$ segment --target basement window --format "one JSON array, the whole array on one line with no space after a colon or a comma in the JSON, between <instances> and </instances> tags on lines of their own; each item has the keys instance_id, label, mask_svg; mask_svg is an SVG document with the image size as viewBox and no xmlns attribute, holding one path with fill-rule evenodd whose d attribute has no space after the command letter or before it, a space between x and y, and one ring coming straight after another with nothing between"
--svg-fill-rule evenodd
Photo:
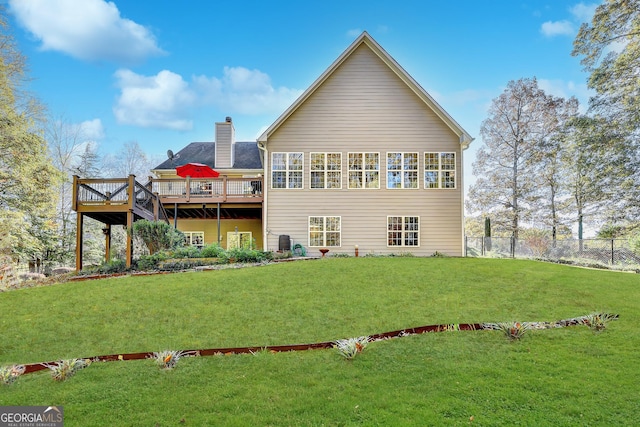
<instances>
[{"instance_id":1,"label":"basement window","mask_svg":"<svg viewBox=\"0 0 640 427\"><path fill-rule=\"evenodd\" d=\"M200 248L204 247L204 232L200 231L193 231L191 232L182 232L185 236L185 246L192 246Z\"/></svg>"}]
</instances>

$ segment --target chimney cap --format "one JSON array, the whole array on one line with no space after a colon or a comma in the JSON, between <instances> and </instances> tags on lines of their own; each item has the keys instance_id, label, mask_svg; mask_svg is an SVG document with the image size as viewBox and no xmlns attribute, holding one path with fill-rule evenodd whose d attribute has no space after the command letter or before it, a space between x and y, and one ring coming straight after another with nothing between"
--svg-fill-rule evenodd
<instances>
[{"instance_id":1,"label":"chimney cap","mask_svg":"<svg viewBox=\"0 0 640 427\"><path fill-rule=\"evenodd\" d=\"M225 118L225 122L230 123L232 122L232 118L229 116L228 116Z\"/></svg>"}]
</instances>

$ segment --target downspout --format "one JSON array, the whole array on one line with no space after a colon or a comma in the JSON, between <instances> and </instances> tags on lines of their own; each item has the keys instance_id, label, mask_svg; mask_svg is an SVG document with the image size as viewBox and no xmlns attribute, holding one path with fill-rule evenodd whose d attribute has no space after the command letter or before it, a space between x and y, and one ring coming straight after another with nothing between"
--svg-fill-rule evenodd
<instances>
[{"instance_id":1,"label":"downspout","mask_svg":"<svg viewBox=\"0 0 640 427\"><path fill-rule=\"evenodd\" d=\"M267 201L267 197L268 193L267 188L267 179L268 155L268 150L266 147L266 141L262 142L258 141L257 144L259 150L263 151L264 155L263 160L263 182L262 186L263 206L262 212L263 234L263 251L267 251L268 228Z\"/></svg>"},{"instance_id":2,"label":"downspout","mask_svg":"<svg viewBox=\"0 0 640 427\"><path fill-rule=\"evenodd\" d=\"M460 182L461 212L462 236L461 234L462 246L462 256L466 256L465 223L465 198L464 175L464 151L468 148L470 144L474 139L463 134L460 137L461 148L460 153L460 172L458 181Z\"/></svg>"},{"instance_id":3,"label":"downspout","mask_svg":"<svg viewBox=\"0 0 640 427\"><path fill-rule=\"evenodd\" d=\"M461 211L462 243L462 249L461 254L463 257L466 256L466 250L465 243L466 245L465 236L465 202L464 171L464 147L461 147L460 154L460 159L461 171L459 180L460 182L461 206Z\"/></svg>"}]
</instances>

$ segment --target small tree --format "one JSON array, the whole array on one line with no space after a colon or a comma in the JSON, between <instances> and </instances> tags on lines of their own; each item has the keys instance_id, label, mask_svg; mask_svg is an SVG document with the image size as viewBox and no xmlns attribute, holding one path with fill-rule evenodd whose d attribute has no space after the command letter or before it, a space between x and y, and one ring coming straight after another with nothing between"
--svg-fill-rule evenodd
<instances>
[{"instance_id":1,"label":"small tree","mask_svg":"<svg viewBox=\"0 0 640 427\"><path fill-rule=\"evenodd\" d=\"M171 250L179 247L184 244L184 234L178 230L172 227L167 222L157 221L140 220L133 223L132 229L133 235L140 237L147 246L151 255L162 250Z\"/></svg>"}]
</instances>

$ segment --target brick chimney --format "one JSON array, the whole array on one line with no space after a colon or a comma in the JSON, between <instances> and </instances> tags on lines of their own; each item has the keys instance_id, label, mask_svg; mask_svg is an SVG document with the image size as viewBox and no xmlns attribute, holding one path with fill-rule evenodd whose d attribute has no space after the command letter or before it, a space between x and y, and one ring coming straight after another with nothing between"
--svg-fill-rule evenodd
<instances>
[{"instance_id":1,"label":"brick chimney","mask_svg":"<svg viewBox=\"0 0 640 427\"><path fill-rule=\"evenodd\" d=\"M235 146L235 130L231 117L226 117L225 122L215 122L215 147L216 151L215 156L215 168L229 168L233 167Z\"/></svg>"}]
</instances>

